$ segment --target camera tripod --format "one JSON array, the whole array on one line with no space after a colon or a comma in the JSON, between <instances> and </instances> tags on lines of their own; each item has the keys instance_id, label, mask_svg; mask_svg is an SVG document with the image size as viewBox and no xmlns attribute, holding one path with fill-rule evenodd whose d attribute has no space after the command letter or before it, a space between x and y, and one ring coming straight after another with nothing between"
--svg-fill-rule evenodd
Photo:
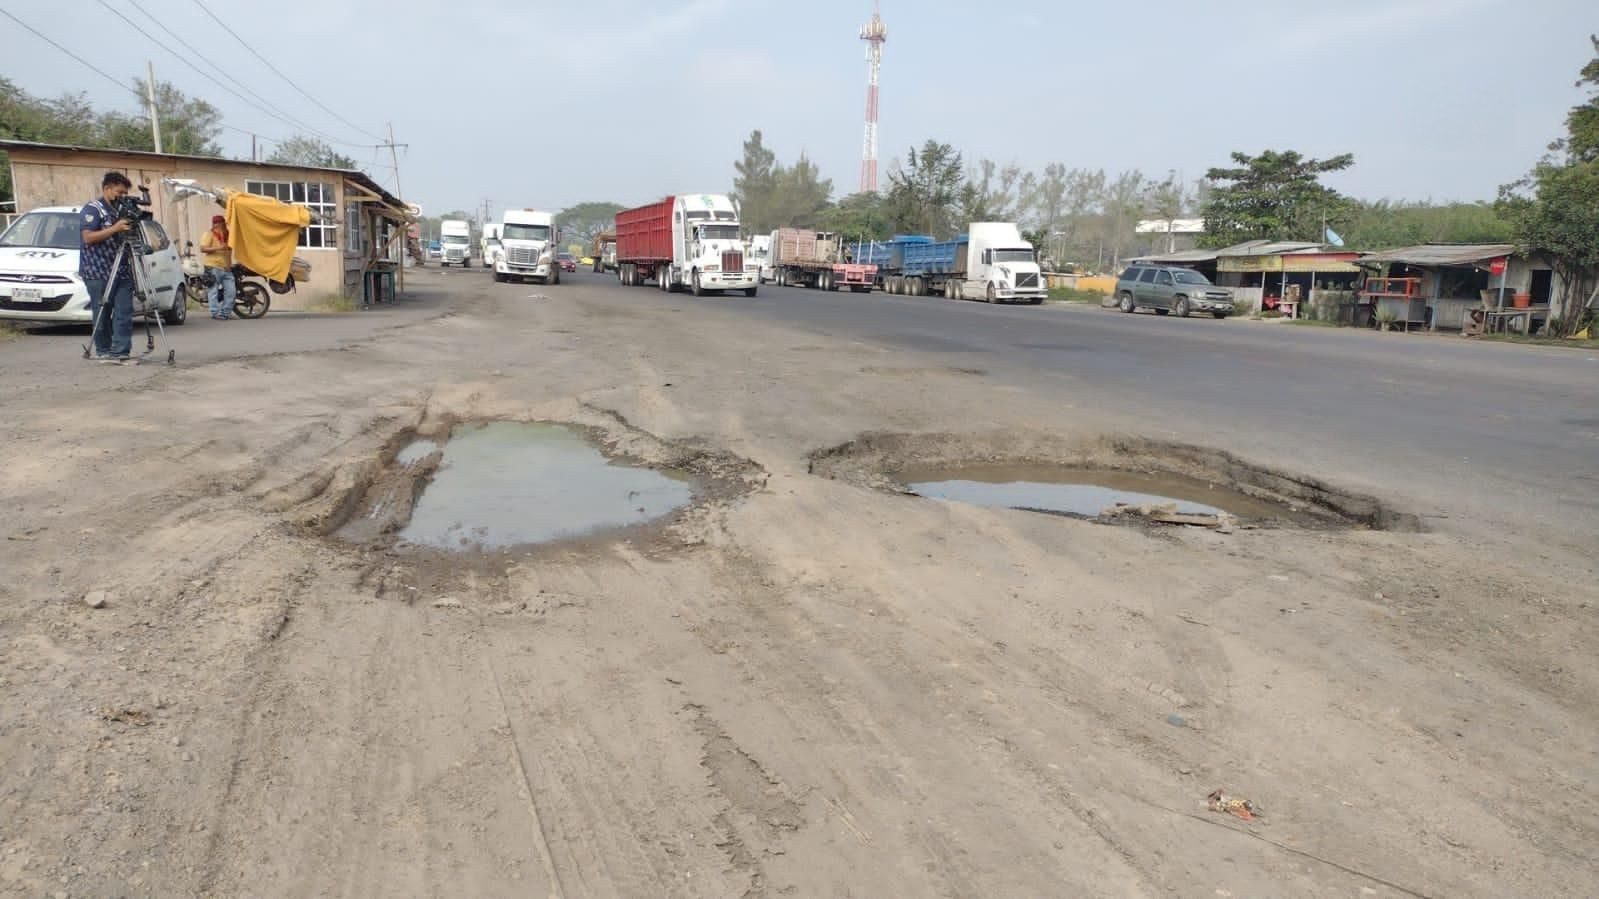
<instances>
[{"instance_id":1,"label":"camera tripod","mask_svg":"<svg viewBox=\"0 0 1599 899\"><path fill-rule=\"evenodd\" d=\"M155 348L155 333L158 329L164 342L166 333L159 312L153 308L153 294L149 287L149 277L145 267L144 241L139 229L139 222L134 220L128 233L118 237L118 245L104 293L95 312L89 343L83 345L83 359L92 358L95 335L111 310L111 299L118 282L123 276L123 261L129 261L128 269L132 274L135 312L142 312L145 320L146 348L141 356L149 355ZM175 349L169 348L166 361L169 366L175 364ZM181 295L174 297L174 302L187 302L187 298Z\"/></svg>"}]
</instances>

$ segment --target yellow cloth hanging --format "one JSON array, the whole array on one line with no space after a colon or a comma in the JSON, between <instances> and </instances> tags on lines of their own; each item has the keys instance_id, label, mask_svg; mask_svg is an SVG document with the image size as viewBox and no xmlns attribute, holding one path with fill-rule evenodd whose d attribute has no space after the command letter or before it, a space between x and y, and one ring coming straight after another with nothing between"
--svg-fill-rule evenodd
<instances>
[{"instance_id":1,"label":"yellow cloth hanging","mask_svg":"<svg viewBox=\"0 0 1599 899\"><path fill-rule=\"evenodd\" d=\"M305 207L283 203L275 199L241 192L228 192L226 196L226 220L234 262L274 281L285 282L290 272L300 232L311 223L310 210Z\"/></svg>"}]
</instances>

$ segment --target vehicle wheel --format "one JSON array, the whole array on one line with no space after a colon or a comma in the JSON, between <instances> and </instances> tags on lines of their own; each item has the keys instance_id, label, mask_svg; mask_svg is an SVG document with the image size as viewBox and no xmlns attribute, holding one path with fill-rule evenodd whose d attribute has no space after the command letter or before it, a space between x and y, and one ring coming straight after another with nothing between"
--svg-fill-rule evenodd
<instances>
[{"instance_id":1,"label":"vehicle wheel","mask_svg":"<svg viewBox=\"0 0 1599 899\"><path fill-rule=\"evenodd\" d=\"M560 282L560 270L557 266L552 272L547 281L548 284L552 285L558 285Z\"/></svg>"},{"instance_id":2,"label":"vehicle wheel","mask_svg":"<svg viewBox=\"0 0 1599 899\"><path fill-rule=\"evenodd\" d=\"M188 301L184 284L180 283L177 287L175 296L171 308L165 312L161 313L161 320L165 325L180 326L186 322Z\"/></svg>"},{"instance_id":3,"label":"vehicle wheel","mask_svg":"<svg viewBox=\"0 0 1599 899\"><path fill-rule=\"evenodd\" d=\"M706 294L702 287L700 275L697 271L692 274L692 294L696 297L702 297Z\"/></svg>"},{"instance_id":4,"label":"vehicle wheel","mask_svg":"<svg viewBox=\"0 0 1599 899\"><path fill-rule=\"evenodd\" d=\"M503 274L496 269L493 273L493 280L497 283L503 283L505 279Z\"/></svg>"},{"instance_id":5,"label":"vehicle wheel","mask_svg":"<svg viewBox=\"0 0 1599 899\"><path fill-rule=\"evenodd\" d=\"M1028 305L1040 305L1044 302L1042 297L1034 297L1027 300Z\"/></svg>"},{"instance_id":6,"label":"vehicle wheel","mask_svg":"<svg viewBox=\"0 0 1599 899\"><path fill-rule=\"evenodd\" d=\"M1131 293L1124 293L1119 297L1118 304L1119 310L1124 313L1133 313L1136 307L1134 303Z\"/></svg>"},{"instance_id":7,"label":"vehicle wheel","mask_svg":"<svg viewBox=\"0 0 1599 899\"><path fill-rule=\"evenodd\" d=\"M470 260L463 260L462 265L463 269L468 269L472 267L471 266Z\"/></svg>"},{"instance_id":8,"label":"vehicle wheel","mask_svg":"<svg viewBox=\"0 0 1599 899\"><path fill-rule=\"evenodd\" d=\"M184 285L184 291L186 299L190 302L200 305L208 305L208 298L206 289L200 283L186 279Z\"/></svg>"},{"instance_id":9,"label":"vehicle wheel","mask_svg":"<svg viewBox=\"0 0 1599 899\"><path fill-rule=\"evenodd\" d=\"M752 298L757 296L758 291L758 287L752 287L744 289L744 296L748 298Z\"/></svg>"},{"instance_id":10,"label":"vehicle wheel","mask_svg":"<svg viewBox=\"0 0 1599 899\"><path fill-rule=\"evenodd\" d=\"M1184 318L1189 317L1190 313L1190 307L1189 300L1185 297L1179 297L1176 302L1174 309L1175 314L1179 317Z\"/></svg>"},{"instance_id":11,"label":"vehicle wheel","mask_svg":"<svg viewBox=\"0 0 1599 899\"><path fill-rule=\"evenodd\" d=\"M270 295L265 288L255 282L243 282L238 285L237 295L234 305L234 314L241 318L250 319L257 319L266 314L270 306Z\"/></svg>"},{"instance_id":12,"label":"vehicle wheel","mask_svg":"<svg viewBox=\"0 0 1599 899\"><path fill-rule=\"evenodd\" d=\"M991 283L986 286L985 300L990 304L994 304L998 302L998 298L996 290L993 284Z\"/></svg>"},{"instance_id":13,"label":"vehicle wheel","mask_svg":"<svg viewBox=\"0 0 1599 899\"><path fill-rule=\"evenodd\" d=\"M1211 315L1216 319L1221 320L1227 318L1229 314L1222 312L1216 312Z\"/></svg>"},{"instance_id":14,"label":"vehicle wheel","mask_svg":"<svg viewBox=\"0 0 1599 899\"><path fill-rule=\"evenodd\" d=\"M832 290L832 273L829 271L824 271L819 274L818 281L818 288L824 292Z\"/></svg>"}]
</instances>

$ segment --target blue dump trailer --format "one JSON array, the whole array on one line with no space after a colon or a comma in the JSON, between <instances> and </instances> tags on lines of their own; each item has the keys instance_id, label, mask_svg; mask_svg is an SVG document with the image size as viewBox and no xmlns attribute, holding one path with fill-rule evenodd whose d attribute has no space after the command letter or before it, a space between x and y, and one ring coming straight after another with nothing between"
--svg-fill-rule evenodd
<instances>
[{"instance_id":1,"label":"blue dump trailer","mask_svg":"<svg viewBox=\"0 0 1599 899\"><path fill-rule=\"evenodd\" d=\"M1048 294L1033 246L1023 238L1015 223L972 223L966 233L944 241L921 235L898 235L889 241L857 243L854 261L877 265L877 284L890 294L916 296L931 295L1000 303L1018 302L1039 304Z\"/></svg>"}]
</instances>

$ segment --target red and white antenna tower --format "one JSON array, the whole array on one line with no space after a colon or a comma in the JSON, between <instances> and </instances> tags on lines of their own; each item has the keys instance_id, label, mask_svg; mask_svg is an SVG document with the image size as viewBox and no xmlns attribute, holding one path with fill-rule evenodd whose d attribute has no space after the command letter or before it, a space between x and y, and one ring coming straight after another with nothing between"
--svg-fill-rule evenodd
<instances>
[{"instance_id":1,"label":"red and white antenna tower","mask_svg":"<svg viewBox=\"0 0 1599 899\"><path fill-rule=\"evenodd\" d=\"M860 182L860 192L875 192L878 187L878 104L879 79L883 46L887 38L887 29L881 18L879 10L874 2L874 12L870 22L861 28L859 37L868 44L866 57L869 64L863 157Z\"/></svg>"}]
</instances>

